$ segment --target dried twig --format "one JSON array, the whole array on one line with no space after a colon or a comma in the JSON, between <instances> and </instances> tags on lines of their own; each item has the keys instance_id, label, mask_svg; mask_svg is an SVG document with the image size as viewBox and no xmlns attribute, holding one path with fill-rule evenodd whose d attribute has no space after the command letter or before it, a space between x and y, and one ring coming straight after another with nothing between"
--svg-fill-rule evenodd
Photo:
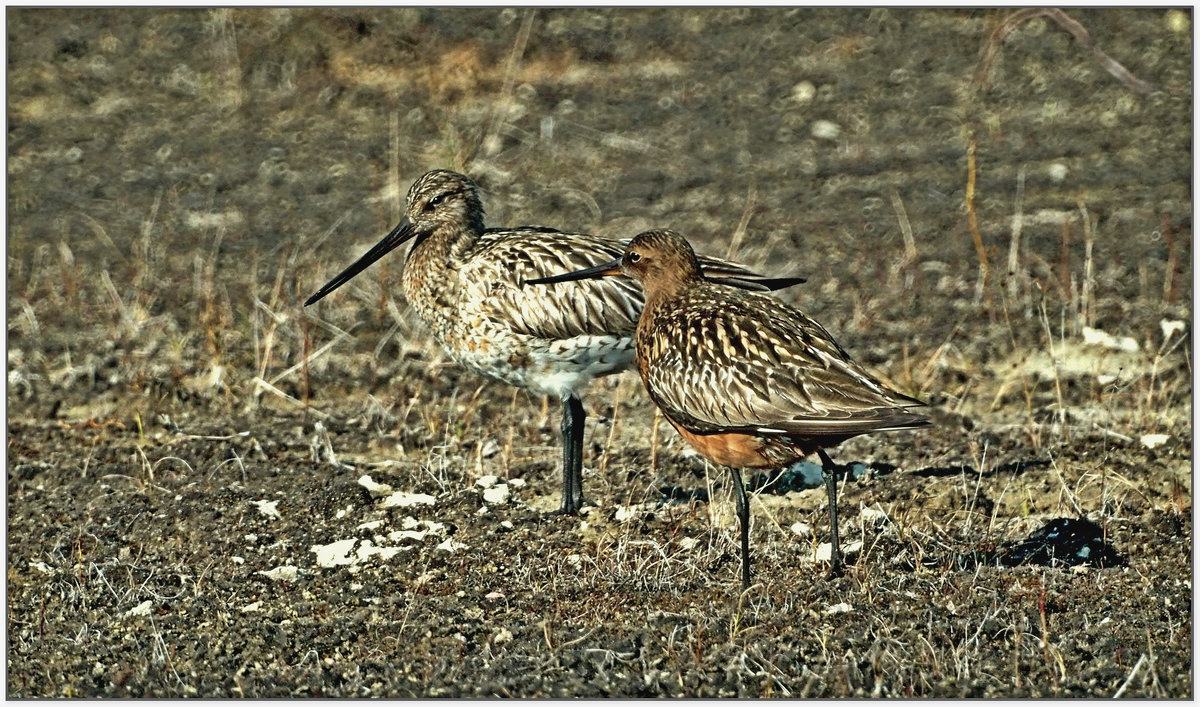
<instances>
[{"instance_id":1,"label":"dried twig","mask_svg":"<svg viewBox=\"0 0 1200 707\"><path fill-rule=\"evenodd\" d=\"M980 278L977 285L976 294L976 302L981 301L986 291L986 287L989 277L989 269L988 256L979 230L975 202L976 170L976 155L977 143L973 134L968 142L967 157L967 166L968 170L965 200L968 220L968 227L973 239L980 267Z\"/></svg>"},{"instance_id":2,"label":"dried twig","mask_svg":"<svg viewBox=\"0 0 1200 707\"><path fill-rule=\"evenodd\" d=\"M916 259L918 254L913 230L901 197L893 185L889 190L889 198L897 217L904 242L905 250L905 263L909 263Z\"/></svg>"},{"instance_id":3,"label":"dried twig","mask_svg":"<svg viewBox=\"0 0 1200 707\"><path fill-rule=\"evenodd\" d=\"M1059 26L1072 34L1076 42L1082 46L1091 49L1094 60L1104 69L1132 91L1144 96L1155 90L1154 85L1139 79L1095 45L1088 31L1077 21L1058 8L1028 8L1013 12L1005 18L992 34L985 45L974 78L976 85L981 88L986 80L986 72L1004 40L1021 24L1038 17L1048 17L1054 20Z\"/></svg>"},{"instance_id":4,"label":"dried twig","mask_svg":"<svg viewBox=\"0 0 1200 707\"><path fill-rule=\"evenodd\" d=\"M1023 227L1023 199L1026 173L1026 169L1023 165L1018 171L1016 193L1014 203L1014 212L1012 217L1010 246L1008 258L1008 288L1010 297L1015 303L1018 293L1018 275L1020 267L1020 244Z\"/></svg>"}]
</instances>

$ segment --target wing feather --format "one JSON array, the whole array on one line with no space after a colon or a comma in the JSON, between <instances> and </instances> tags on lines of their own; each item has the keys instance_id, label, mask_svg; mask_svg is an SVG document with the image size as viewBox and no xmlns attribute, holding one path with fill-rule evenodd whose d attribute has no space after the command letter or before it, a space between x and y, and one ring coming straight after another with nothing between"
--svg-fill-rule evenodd
<instances>
[{"instance_id":1,"label":"wing feather","mask_svg":"<svg viewBox=\"0 0 1200 707\"><path fill-rule=\"evenodd\" d=\"M690 289L683 299L656 310L654 324L639 335L639 355L646 358L643 375L655 401L669 417L695 432L749 431L754 432L772 430L800 436L850 436L870 431L924 425L924 417L906 409L923 403L889 389L856 364L820 325L787 304L754 293L732 292L718 285L706 284ZM668 340L655 345L640 340L656 331Z\"/></svg>"},{"instance_id":2,"label":"wing feather","mask_svg":"<svg viewBox=\"0 0 1200 707\"><path fill-rule=\"evenodd\" d=\"M522 286L527 280L579 270L614 260L622 255L628 240L618 240L585 234L567 233L544 227L524 226L510 229L491 229L486 231L465 259L461 275L467 297L477 298L487 315L505 322L515 332L557 341L583 335L633 336L645 297L638 283L622 276L531 287ZM780 288L803 282L803 278L767 278L737 263L709 256L699 256L706 275L710 272L736 287L763 290Z\"/></svg>"}]
</instances>

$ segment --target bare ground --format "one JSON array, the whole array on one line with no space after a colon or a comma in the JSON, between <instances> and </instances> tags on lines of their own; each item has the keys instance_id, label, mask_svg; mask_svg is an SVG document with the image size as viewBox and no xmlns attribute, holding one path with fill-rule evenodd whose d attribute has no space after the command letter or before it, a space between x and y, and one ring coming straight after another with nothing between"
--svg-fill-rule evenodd
<instances>
[{"instance_id":1,"label":"bare ground","mask_svg":"<svg viewBox=\"0 0 1200 707\"><path fill-rule=\"evenodd\" d=\"M64 10L8 11L8 696L1067 696L1192 697L1192 36L1189 10L1070 10L1068 19L971 10ZM842 483L842 543L859 543L845 577L830 579L816 553L827 532L823 490L778 482L752 498L756 586L738 592L735 520L724 474L684 449L630 374L600 382L589 393L587 496L595 504L583 519L551 518L560 474L556 406L458 369L430 340L395 289L402 260L392 257L308 313L299 302L389 228L410 180L433 166L465 170L482 183L491 224L535 223L625 237L652 226L675 227L704 249L810 281L782 295L821 320L863 364L932 405L932 430L849 441L834 457L870 471ZM1084 516L1098 523L1123 562L1116 567L960 566L953 558L1023 539L1051 518ZM1079 30L1150 89L1106 71L1068 30Z\"/></svg>"}]
</instances>

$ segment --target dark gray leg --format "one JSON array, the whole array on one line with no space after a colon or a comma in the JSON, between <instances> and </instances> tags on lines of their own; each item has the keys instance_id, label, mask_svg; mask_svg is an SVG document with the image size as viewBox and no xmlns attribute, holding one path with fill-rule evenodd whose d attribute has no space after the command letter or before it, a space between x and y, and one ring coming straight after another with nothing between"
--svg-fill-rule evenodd
<instances>
[{"instance_id":1,"label":"dark gray leg","mask_svg":"<svg viewBox=\"0 0 1200 707\"><path fill-rule=\"evenodd\" d=\"M822 463L822 469L828 497L830 520L831 565L830 577L841 576L842 569L838 531L836 498L837 492L836 465L822 448L817 450Z\"/></svg>"},{"instance_id":2,"label":"dark gray leg","mask_svg":"<svg viewBox=\"0 0 1200 707\"><path fill-rule=\"evenodd\" d=\"M746 494L740 469L730 468L735 494L736 503L740 526L740 534L742 561L742 580L743 590L750 587L749 532L749 525L750 519L748 498Z\"/></svg>"},{"instance_id":3,"label":"dark gray leg","mask_svg":"<svg viewBox=\"0 0 1200 707\"><path fill-rule=\"evenodd\" d=\"M573 395L563 398L562 434L563 438L563 481L562 504L556 514L577 515L583 503L582 474L584 422L586 416L580 399Z\"/></svg>"}]
</instances>

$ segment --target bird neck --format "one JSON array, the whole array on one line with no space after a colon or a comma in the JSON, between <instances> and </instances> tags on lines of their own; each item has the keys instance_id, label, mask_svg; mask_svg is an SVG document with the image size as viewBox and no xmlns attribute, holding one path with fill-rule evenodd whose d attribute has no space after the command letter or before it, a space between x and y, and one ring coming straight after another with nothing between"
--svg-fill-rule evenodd
<instances>
[{"instance_id":1,"label":"bird neck","mask_svg":"<svg viewBox=\"0 0 1200 707\"><path fill-rule=\"evenodd\" d=\"M701 284L702 279L697 273L684 270L671 270L654 274L656 275L642 283L645 290L645 310L669 307L670 303L681 298L692 288Z\"/></svg>"},{"instance_id":2,"label":"bird neck","mask_svg":"<svg viewBox=\"0 0 1200 707\"><path fill-rule=\"evenodd\" d=\"M457 269L478 241L483 232L482 219L477 219L465 224L440 224L428 233L418 236L409 252L407 262L427 270L450 270Z\"/></svg>"}]
</instances>

